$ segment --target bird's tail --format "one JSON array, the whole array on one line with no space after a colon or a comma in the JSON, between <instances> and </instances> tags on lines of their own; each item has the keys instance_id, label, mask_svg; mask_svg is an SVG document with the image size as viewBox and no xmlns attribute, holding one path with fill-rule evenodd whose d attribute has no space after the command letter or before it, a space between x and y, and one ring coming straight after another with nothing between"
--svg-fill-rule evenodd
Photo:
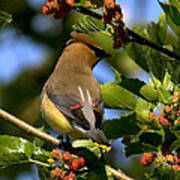
<instances>
[{"instance_id":1,"label":"bird's tail","mask_svg":"<svg viewBox=\"0 0 180 180\"><path fill-rule=\"evenodd\" d=\"M102 130L98 130L93 128L94 129L89 130L87 133L88 136L94 141L101 145L103 145L110 146L109 142L107 138L103 132Z\"/></svg>"}]
</instances>

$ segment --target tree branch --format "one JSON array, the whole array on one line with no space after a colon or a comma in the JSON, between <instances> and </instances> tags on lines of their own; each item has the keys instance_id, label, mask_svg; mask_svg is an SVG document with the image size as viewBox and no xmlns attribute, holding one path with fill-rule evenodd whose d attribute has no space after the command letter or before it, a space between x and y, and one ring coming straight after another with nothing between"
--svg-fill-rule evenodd
<instances>
[{"instance_id":1,"label":"tree branch","mask_svg":"<svg viewBox=\"0 0 180 180\"><path fill-rule=\"evenodd\" d=\"M139 35L133 31L131 30L127 27L126 28L126 29L128 33L128 34L134 39L130 40L139 44L148 46L167 55L172 58L173 58L178 61L180 61L180 56L179 56L171 51L158 45L147 39ZM98 19L102 19L102 15L101 15L86 8L82 6L76 6L71 8L78 12L83 14L92 16L93 17Z\"/></svg>"},{"instance_id":2,"label":"tree branch","mask_svg":"<svg viewBox=\"0 0 180 180\"><path fill-rule=\"evenodd\" d=\"M33 135L49 142L53 144L58 146L61 142L61 141L54 137L48 134L37 129L23 121L9 113L1 109L0 110L0 117L1 117L5 120L9 121L10 122L21 129ZM106 166L111 173L119 180L134 180L124 174L121 170L116 170L110 167L111 166Z\"/></svg>"},{"instance_id":3,"label":"tree branch","mask_svg":"<svg viewBox=\"0 0 180 180\"><path fill-rule=\"evenodd\" d=\"M128 177L125 173L120 170L121 169L116 170L113 168L109 166L106 166L107 169L112 173L114 177L116 177L117 180L134 180L132 178Z\"/></svg>"},{"instance_id":4,"label":"tree branch","mask_svg":"<svg viewBox=\"0 0 180 180\"><path fill-rule=\"evenodd\" d=\"M1 109L0 110L0 117L1 117L5 120L9 121L10 122L21 129L27 132L28 133L29 133L42 139L48 141L53 144L56 145L58 145L62 142L56 138L52 136L47 134L47 133L41 131L28 124L14 116L5 111Z\"/></svg>"}]
</instances>

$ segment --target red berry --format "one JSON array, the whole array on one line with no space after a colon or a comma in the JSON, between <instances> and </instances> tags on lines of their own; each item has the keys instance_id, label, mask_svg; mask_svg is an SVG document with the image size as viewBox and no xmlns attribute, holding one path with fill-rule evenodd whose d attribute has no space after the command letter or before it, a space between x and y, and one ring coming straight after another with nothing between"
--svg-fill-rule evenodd
<instances>
[{"instance_id":1,"label":"red berry","mask_svg":"<svg viewBox=\"0 0 180 180\"><path fill-rule=\"evenodd\" d=\"M81 167L84 167L85 165L85 159L82 157L81 157L76 160L78 160Z\"/></svg>"},{"instance_id":2,"label":"red berry","mask_svg":"<svg viewBox=\"0 0 180 180\"><path fill-rule=\"evenodd\" d=\"M177 154L174 155L174 160L175 164L178 164L180 161L179 156L178 158Z\"/></svg>"},{"instance_id":3,"label":"red berry","mask_svg":"<svg viewBox=\"0 0 180 180\"><path fill-rule=\"evenodd\" d=\"M180 171L180 166L178 165L173 165L172 168L177 171Z\"/></svg>"},{"instance_id":4,"label":"red berry","mask_svg":"<svg viewBox=\"0 0 180 180\"><path fill-rule=\"evenodd\" d=\"M51 172L51 177L55 177L59 176L63 174L63 170L57 167L58 168L53 169Z\"/></svg>"},{"instance_id":5,"label":"red berry","mask_svg":"<svg viewBox=\"0 0 180 180\"><path fill-rule=\"evenodd\" d=\"M50 10L48 6L44 5L43 7L42 5L42 10L43 14L50 14Z\"/></svg>"},{"instance_id":6,"label":"red berry","mask_svg":"<svg viewBox=\"0 0 180 180\"><path fill-rule=\"evenodd\" d=\"M166 126L164 127L170 126L170 122L169 122L167 118L166 120L166 118L162 113L159 117L159 123L164 126Z\"/></svg>"},{"instance_id":7,"label":"red berry","mask_svg":"<svg viewBox=\"0 0 180 180\"><path fill-rule=\"evenodd\" d=\"M109 9L114 9L115 5L115 4L114 0L105 0L105 6Z\"/></svg>"},{"instance_id":8,"label":"red berry","mask_svg":"<svg viewBox=\"0 0 180 180\"><path fill-rule=\"evenodd\" d=\"M67 175L62 179L65 180L76 180L76 175L73 173L71 173Z\"/></svg>"},{"instance_id":9,"label":"red berry","mask_svg":"<svg viewBox=\"0 0 180 180\"><path fill-rule=\"evenodd\" d=\"M74 4L74 0L65 0L66 4L70 5L68 6L73 6Z\"/></svg>"},{"instance_id":10,"label":"red berry","mask_svg":"<svg viewBox=\"0 0 180 180\"><path fill-rule=\"evenodd\" d=\"M63 12L58 10L58 11L55 12L54 17L55 19L59 19L63 17Z\"/></svg>"},{"instance_id":11,"label":"red berry","mask_svg":"<svg viewBox=\"0 0 180 180\"><path fill-rule=\"evenodd\" d=\"M71 10L71 6L70 6L63 1L61 1L59 6L59 10L60 8L62 12L63 10L63 13L67 13Z\"/></svg>"},{"instance_id":12,"label":"red berry","mask_svg":"<svg viewBox=\"0 0 180 180\"><path fill-rule=\"evenodd\" d=\"M152 153L144 153L141 159L141 163L143 166L147 166L151 164L153 162L154 158L154 154Z\"/></svg>"},{"instance_id":13,"label":"red berry","mask_svg":"<svg viewBox=\"0 0 180 180\"><path fill-rule=\"evenodd\" d=\"M164 112L167 113L168 113L172 110L170 106L165 106L164 108Z\"/></svg>"},{"instance_id":14,"label":"red berry","mask_svg":"<svg viewBox=\"0 0 180 180\"><path fill-rule=\"evenodd\" d=\"M170 154L170 152L168 146L165 144L163 144L161 150L162 150L162 154L165 156L169 154Z\"/></svg>"},{"instance_id":15,"label":"red berry","mask_svg":"<svg viewBox=\"0 0 180 180\"><path fill-rule=\"evenodd\" d=\"M69 160L70 162L73 158L71 154L72 153L66 152L63 154L63 159L68 162Z\"/></svg>"},{"instance_id":16,"label":"red berry","mask_svg":"<svg viewBox=\"0 0 180 180\"><path fill-rule=\"evenodd\" d=\"M78 159L74 159L71 164L70 167L70 169L72 169L76 171L77 171L81 168L80 163Z\"/></svg>"}]
</instances>

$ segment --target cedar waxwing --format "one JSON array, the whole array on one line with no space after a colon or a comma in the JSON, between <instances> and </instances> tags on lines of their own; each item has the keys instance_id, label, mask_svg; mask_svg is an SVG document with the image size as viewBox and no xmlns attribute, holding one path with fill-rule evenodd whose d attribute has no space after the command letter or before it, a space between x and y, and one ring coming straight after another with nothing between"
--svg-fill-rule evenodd
<instances>
[{"instance_id":1,"label":"cedar waxwing","mask_svg":"<svg viewBox=\"0 0 180 180\"><path fill-rule=\"evenodd\" d=\"M101 91L100 87L97 81L92 74L92 69L98 61L104 57L109 56L91 37L86 34L73 32L71 35L73 38L68 41L64 50L58 61L53 73L50 76L43 88L41 99L41 108L42 114L49 124L56 132L67 135L74 139L85 138L90 138L94 141L100 144L109 145L108 141L102 130L103 120L103 103Z\"/></svg>"}]
</instances>

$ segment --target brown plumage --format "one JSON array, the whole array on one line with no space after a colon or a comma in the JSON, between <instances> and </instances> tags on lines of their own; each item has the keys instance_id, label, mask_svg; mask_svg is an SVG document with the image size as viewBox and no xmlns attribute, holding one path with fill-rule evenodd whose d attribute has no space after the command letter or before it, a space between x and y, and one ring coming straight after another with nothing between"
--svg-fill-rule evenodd
<instances>
[{"instance_id":1,"label":"brown plumage","mask_svg":"<svg viewBox=\"0 0 180 180\"><path fill-rule=\"evenodd\" d=\"M67 42L67 46L64 50L58 61L54 71L49 78L43 89L42 96L42 103L41 107L43 115L53 129L60 133L66 134L73 138L90 138L95 141L101 144L108 144L108 141L105 136L102 130L103 116L103 105L102 96L99 84L92 74L92 69L94 66L102 57L107 55L93 39L89 36L85 34L72 32L72 37L74 38Z\"/></svg>"}]
</instances>

